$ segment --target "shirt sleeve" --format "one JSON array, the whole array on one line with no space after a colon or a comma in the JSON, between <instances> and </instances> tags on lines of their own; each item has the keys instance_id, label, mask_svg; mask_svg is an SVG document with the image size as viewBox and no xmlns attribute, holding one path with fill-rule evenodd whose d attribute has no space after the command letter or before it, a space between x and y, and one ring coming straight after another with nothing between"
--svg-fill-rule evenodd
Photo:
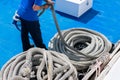
<instances>
[{"instance_id":1,"label":"shirt sleeve","mask_svg":"<svg viewBox=\"0 0 120 80\"><path fill-rule=\"evenodd\" d=\"M34 4L40 6L42 5L42 0L35 0Z\"/></svg>"}]
</instances>

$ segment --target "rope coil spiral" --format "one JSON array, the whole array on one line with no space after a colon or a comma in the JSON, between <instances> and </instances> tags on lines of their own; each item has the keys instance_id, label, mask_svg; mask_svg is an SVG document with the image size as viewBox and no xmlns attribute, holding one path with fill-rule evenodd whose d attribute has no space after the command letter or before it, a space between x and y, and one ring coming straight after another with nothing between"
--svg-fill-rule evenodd
<instances>
[{"instance_id":1,"label":"rope coil spiral","mask_svg":"<svg viewBox=\"0 0 120 80\"><path fill-rule=\"evenodd\" d=\"M61 54L57 52L49 50L45 50L40 48L32 48L27 51L19 54L10 59L2 68L1 70L2 80L29 80L33 78L35 78L35 80L78 80L77 76L77 72L75 67L71 64L67 56L63 54Z\"/></svg>"},{"instance_id":2,"label":"rope coil spiral","mask_svg":"<svg viewBox=\"0 0 120 80\"><path fill-rule=\"evenodd\" d=\"M89 68L87 67L89 66L95 62L96 62L96 59L104 54L108 53L111 50L112 46L111 42L103 35L102 34L89 29L81 28L72 28L74 29L70 29L62 31L61 32L61 33L66 43L71 47L72 47L78 51L81 53L79 53L76 52L65 45L64 46L64 42L61 39L61 38L57 32L52 39L50 41L48 46L50 50L53 50L64 54L68 56L72 63L77 69L77 70L81 70L85 68ZM79 54L82 53L84 54Z\"/></svg>"}]
</instances>

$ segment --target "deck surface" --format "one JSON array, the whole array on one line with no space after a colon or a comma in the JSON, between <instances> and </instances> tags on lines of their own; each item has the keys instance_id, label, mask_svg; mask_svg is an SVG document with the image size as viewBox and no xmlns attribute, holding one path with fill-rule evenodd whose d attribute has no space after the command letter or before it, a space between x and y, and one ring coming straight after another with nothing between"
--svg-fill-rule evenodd
<instances>
[{"instance_id":1,"label":"deck surface","mask_svg":"<svg viewBox=\"0 0 120 80\"><path fill-rule=\"evenodd\" d=\"M61 13L56 11L56 14L61 31L62 30L68 29L71 28L88 28L99 32L105 35L111 42L116 43L120 38L120 8L120 0L93 0L93 5L92 9L91 9L83 15L81 17L77 18L70 16L66 14ZM0 6L1 4L0 11L1 9L0 14L0 68L2 68L2 67L9 59L17 54L22 52L22 48L21 44L20 33L15 27L12 23L12 17L17 9L20 2L19 1L21 0L0 0ZM45 43L47 47L50 40L54 35L57 32L56 29L50 9L49 9L45 11L43 15L40 16L40 20L42 33L44 43ZM32 40L31 41L32 43Z\"/></svg>"}]
</instances>

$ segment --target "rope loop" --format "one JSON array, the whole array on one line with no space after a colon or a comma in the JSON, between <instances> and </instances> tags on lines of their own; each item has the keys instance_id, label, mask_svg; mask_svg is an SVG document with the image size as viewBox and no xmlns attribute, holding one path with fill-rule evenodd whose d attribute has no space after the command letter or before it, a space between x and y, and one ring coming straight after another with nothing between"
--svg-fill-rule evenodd
<instances>
[{"instance_id":1,"label":"rope loop","mask_svg":"<svg viewBox=\"0 0 120 80\"><path fill-rule=\"evenodd\" d=\"M66 55L62 54L59 53L54 51L42 49L40 48L32 48L27 51L19 54L10 59L2 68L1 70L2 80L28 80L32 79L39 80L78 80L77 75L77 71L75 67L71 64L69 59Z\"/></svg>"},{"instance_id":2,"label":"rope loop","mask_svg":"<svg viewBox=\"0 0 120 80\"><path fill-rule=\"evenodd\" d=\"M59 33L56 33L52 39L50 41L48 46L50 51L51 50L56 51L64 54L68 56L74 66L76 66L77 70L81 70L85 68L88 68L91 64L95 63L97 58L98 58L104 54L109 53L109 51L110 51L112 47L112 43L102 34L93 30L92 30L85 28L74 28L70 29L61 31L61 33L63 37L63 38L67 44L68 45L73 48L77 50L77 52L71 49L67 46L65 45L60 36ZM84 54L79 54L82 53Z\"/></svg>"}]
</instances>

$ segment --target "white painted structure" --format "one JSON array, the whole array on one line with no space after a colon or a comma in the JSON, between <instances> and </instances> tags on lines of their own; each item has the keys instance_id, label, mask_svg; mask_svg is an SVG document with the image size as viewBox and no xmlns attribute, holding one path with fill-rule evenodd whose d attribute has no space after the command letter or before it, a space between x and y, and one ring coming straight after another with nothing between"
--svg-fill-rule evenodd
<instances>
[{"instance_id":1,"label":"white painted structure","mask_svg":"<svg viewBox=\"0 0 120 80\"><path fill-rule=\"evenodd\" d=\"M107 74L104 79L105 80L120 80L120 57L113 65L113 66L109 72Z\"/></svg>"},{"instance_id":2,"label":"white painted structure","mask_svg":"<svg viewBox=\"0 0 120 80\"><path fill-rule=\"evenodd\" d=\"M55 6L55 10L58 11L71 15L77 17L79 17L87 11L92 7L93 1L91 0L56 0Z\"/></svg>"},{"instance_id":3,"label":"white painted structure","mask_svg":"<svg viewBox=\"0 0 120 80\"><path fill-rule=\"evenodd\" d=\"M106 66L105 69L104 69L96 80L120 80L120 50L110 61Z\"/></svg>"},{"instance_id":4,"label":"white painted structure","mask_svg":"<svg viewBox=\"0 0 120 80\"><path fill-rule=\"evenodd\" d=\"M103 70L100 74L97 79L94 80L120 80L120 41L118 41L117 46L114 50L110 56L110 60L111 59L107 65L105 66Z\"/></svg>"}]
</instances>

